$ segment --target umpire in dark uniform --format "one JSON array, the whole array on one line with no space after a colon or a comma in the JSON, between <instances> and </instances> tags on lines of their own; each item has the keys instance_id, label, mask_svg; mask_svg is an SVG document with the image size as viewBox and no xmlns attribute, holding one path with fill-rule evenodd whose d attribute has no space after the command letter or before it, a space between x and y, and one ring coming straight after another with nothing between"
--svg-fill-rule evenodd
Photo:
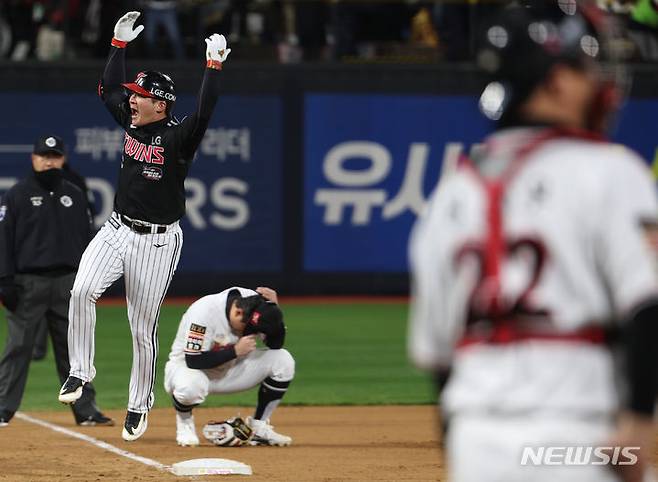
<instances>
[{"instance_id":1,"label":"umpire in dark uniform","mask_svg":"<svg viewBox=\"0 0 658 482\"><path fill-rule=\"evenodd\" d=\"M70 370L67 341L70 292L81 256L91 237L91 218L85 193L77 186L64 178L62 174L65 152L63 140L56 136L46 136L36 140L32 157L33 172L6 192L0 207L0 298L7 309L8 335L4 352L0 361L0 427L7 425L19 407L24 392L38 324L45 316L53 343L57 371L61 384L65 381ZM72 408L76 423L80 425L114 425L113 421L101 413L95 405L95 392L92 384L86 384L81 398Z\"/></svg>"},{"instance_id":2,"label":"umpire in dark uniform","mask_svg":"<svg viewBox=\"0 0 658 482\"><path fill-rule=\"evenodd\" d=\"M61 172L63 178L68 181L79 187L84 193L88 203L88 207L93 217L97 213L92 195L87 186L85 180L81 175L71 168L70 163L67 162L66 154L64 154ZM35 361L43 360L47 356L48 334L48 326L47 321L45 318L40 321L37 326L32 358Z\"/></svg>"}]
</instances>

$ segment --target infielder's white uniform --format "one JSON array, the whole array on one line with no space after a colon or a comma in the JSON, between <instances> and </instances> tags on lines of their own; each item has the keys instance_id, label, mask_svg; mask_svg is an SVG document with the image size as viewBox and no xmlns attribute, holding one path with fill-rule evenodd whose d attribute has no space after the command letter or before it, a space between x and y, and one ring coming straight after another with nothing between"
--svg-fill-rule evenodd
<instances>
[{"instance_id":1,"label":"infielder's white uniform","mask_svg":"<svg viewBox=\"0 0 658 482\"><path fill-rule=\"evenodd\" d=\"M238 290L242 297L257 295L255 291L245 288L233 287L216 294L206 296L194 302L183 315L165 369L164 389L183 405L196 405L204 402L208 394L226 394L248 390L257 385L267 378L280 382L288 382L293 379L295 371L295 363L291 354L285 349L257 349L245 356L236 358L212 369L192 369L186 366L185 354L197 354L237 343L239 337L232 332L226 313L227 296L233 290Z\"/></svg>"},{"instance_id":2,"label":"infielder's white uniform","mask_svg":"<svg viewBox=\"0 0 658 482\"><path fill-rule=\"evenodd\" d=\"M500 131L487 140L484 156L475 169L464 164L442 180L412 234L410 249L413 274L413 300L408 342L409 354L417 365L429 369L452 365L452 374L441 397L443 412L451 419L447 444L452 481L599 481L616 480L605 467L590 465L582 467L539 467L521 465L522 447L545 445L600 445L608 435L619 401L611 351L603 342L603 327L622 320L645 299L658 293L655 260L641 222L657 220L658 206L654 185L646 165L632 152L620 146L572 136L555 137L546 129L523 128Z\"/></svg>"}]
</instances>

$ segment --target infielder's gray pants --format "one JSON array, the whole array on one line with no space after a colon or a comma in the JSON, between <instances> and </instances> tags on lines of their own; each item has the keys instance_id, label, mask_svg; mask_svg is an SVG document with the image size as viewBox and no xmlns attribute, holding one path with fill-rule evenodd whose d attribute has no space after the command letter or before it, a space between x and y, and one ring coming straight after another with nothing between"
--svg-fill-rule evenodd
<instances>
[{"instance_id":1,"label":"infielder's gray pants","mask_svg":"<svg viewBox=\"0 0 658 482\"><path fill-rule=\"evenodd\" d=\"M68 328L68 311L71 288L75 277L75 273L60 276L18 275L14 279L20 287L18 305L15 312L7 312L8 330L6 344L0 363L0 417L10 419L19 408L24 392L33 350L37 328L40 321L45 317L52 340L57 372L62 385L69 375L69 360L67 340ZM92 384L86 384L82 396L72 407L76 420L85 419L97 410L94 404L95 392Z\"/></svg>"}]
</instances>

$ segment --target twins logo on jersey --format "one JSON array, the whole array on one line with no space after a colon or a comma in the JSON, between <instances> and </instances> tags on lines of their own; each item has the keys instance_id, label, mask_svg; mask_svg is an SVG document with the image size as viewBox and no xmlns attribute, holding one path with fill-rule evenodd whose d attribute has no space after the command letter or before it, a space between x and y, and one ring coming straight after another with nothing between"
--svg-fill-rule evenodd
<instances>
[{"instance_id":1,"label":"twins logo on jersey","mask_svg":"<svg viewBox=\"0 0 658 482\"><path fill-rule=\"evenodd\" d=\"M126 132L124 143L124 155L125 155L139 162L143 162L153 164L164 164L164 146L147 145L135 139Z\"/></svg>"}]
</instances>

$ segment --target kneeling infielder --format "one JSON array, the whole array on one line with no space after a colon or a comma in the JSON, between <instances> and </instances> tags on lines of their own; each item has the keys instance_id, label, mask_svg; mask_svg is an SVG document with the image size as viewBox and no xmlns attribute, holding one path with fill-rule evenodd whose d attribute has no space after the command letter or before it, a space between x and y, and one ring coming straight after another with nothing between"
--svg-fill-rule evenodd
<instances>
[{"instance_id":1,"label":"kneeling infielder","mask_svg":"<svg viewBox=\"0 0 658 482\"><path fill-rule=\"evenodd\" d=\"M269 422L270 417L284 395L294 375L295 363L290 353L282 348L285 336L285 329L282 313L277 304L277 292L268 288L259 288L255 291L239 287L233 287L216 294L206 296L194 302L183 315L165 369L165 389L172 397L176 411L177 443L182 446L199 446L199 439L196 433L192 409L205 401L208 394L226 394L244 391L260 384L257 407L254 416L246 418L246 422L253 431L250 445L269 445L286 446L291 444L292 438L275 432ZM256 339L260 336L269 349L256 349Z\"/></svg>"}]
</instances>

